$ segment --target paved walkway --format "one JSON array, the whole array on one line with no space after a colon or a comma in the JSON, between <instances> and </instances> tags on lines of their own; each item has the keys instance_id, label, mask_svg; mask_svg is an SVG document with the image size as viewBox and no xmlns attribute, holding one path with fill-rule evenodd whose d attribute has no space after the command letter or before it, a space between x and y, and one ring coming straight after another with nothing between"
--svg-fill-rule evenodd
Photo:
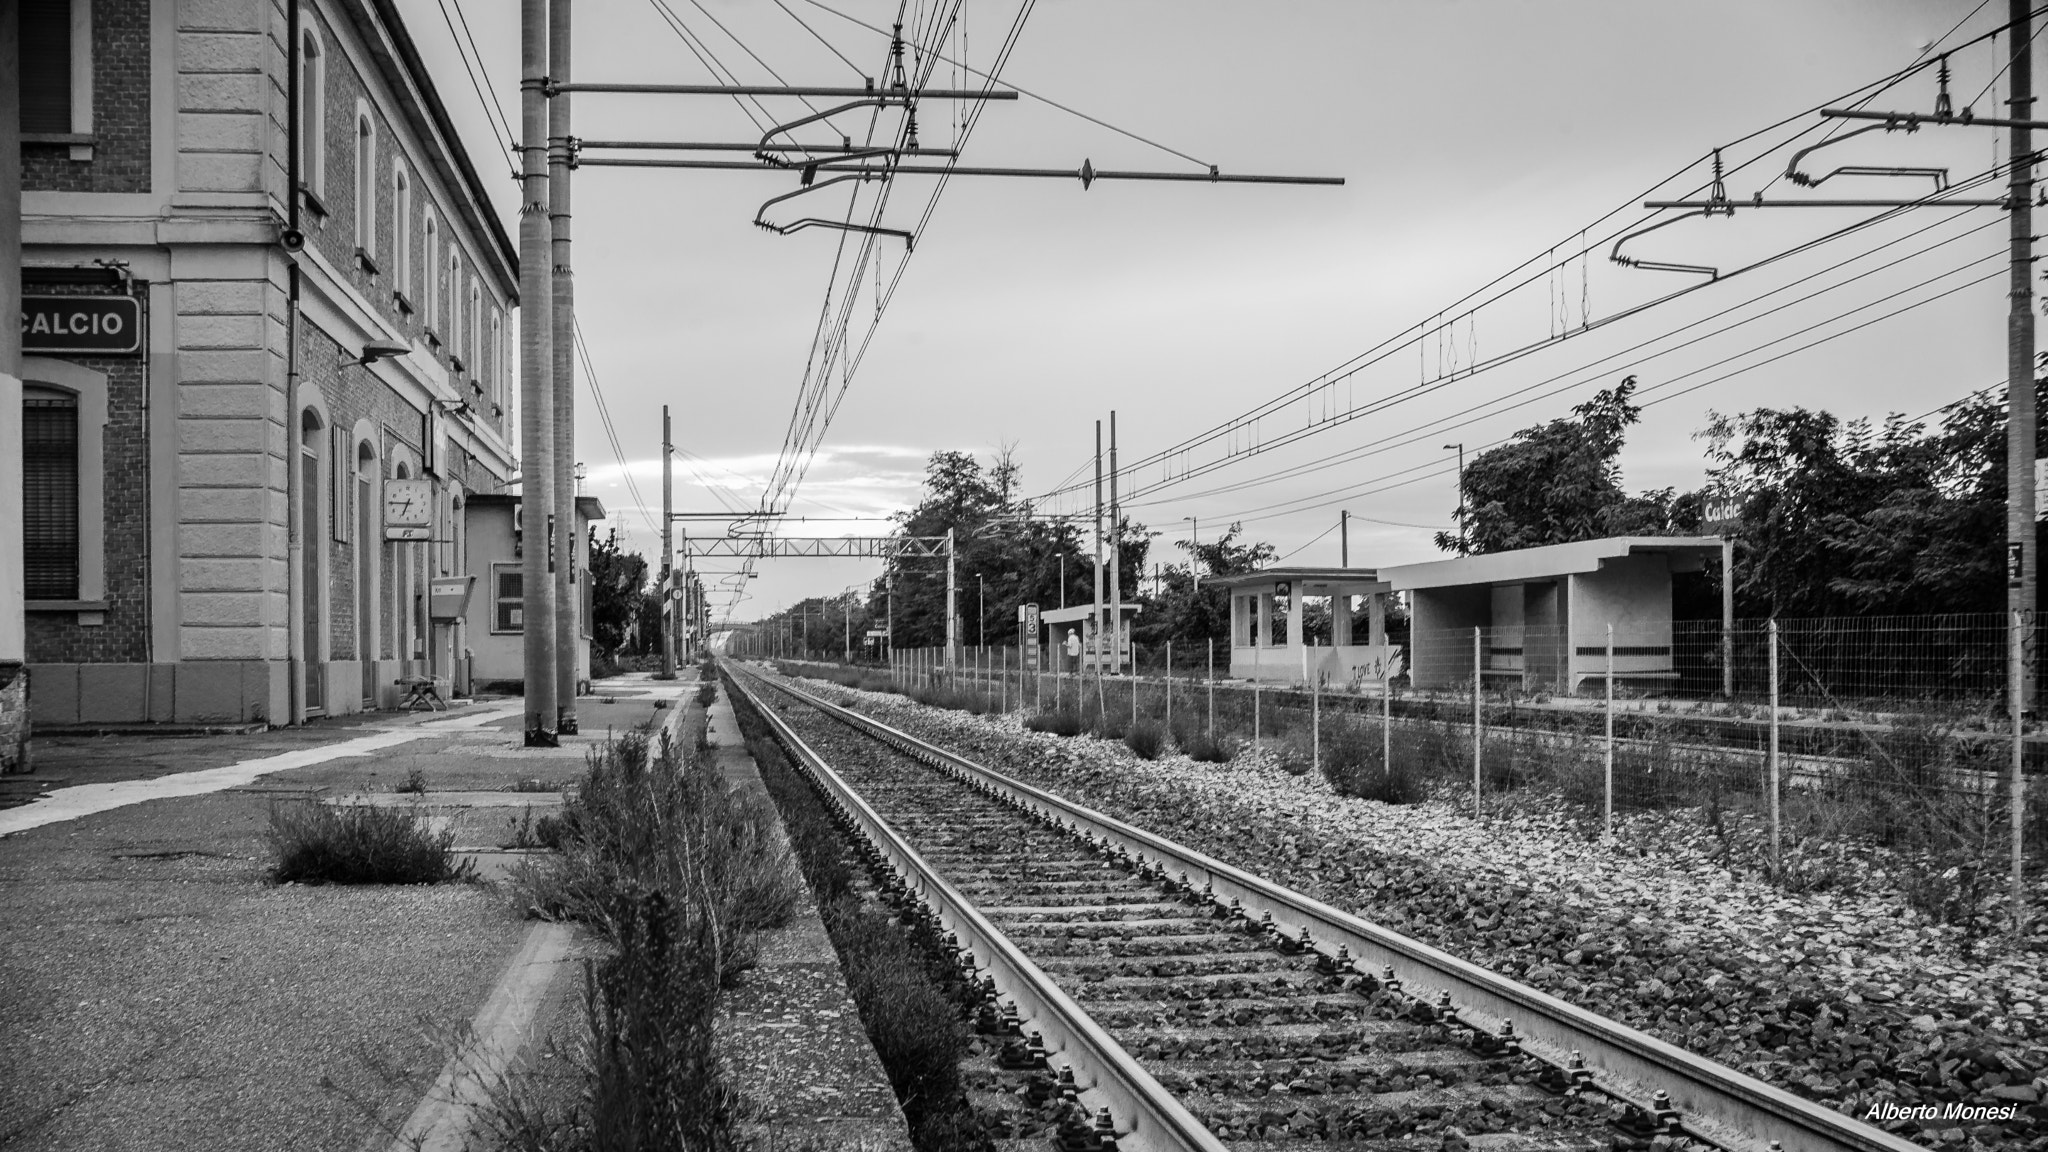
<instances>
[{"instance_id":1,"label":"paved walkway","mask_svg":"<svg viewBox=\"0 0 2048 1152\"><path fill-rule=\"evenodd\" d=\"M361 1149L369 1136L385 1148L400 1129L419 1135L421 1100L451 1095L445 1031L472 1023L487 1047L498 1050L536 999L534 980L560 950L534 938L533 925L489 886L317 887L267 882L269 806L280 797L390 795L416 773L433 793L554 786L580 776L588 750L618 730L674 715L654 703L695 687L641 680L602 682L599 697L580 701L586 733L553 750L522 749L518 700L485 703L449 716L383 717L357 724L227 737L120 736L52 740L39 774L89 780L0 815L0 1003L0 1144L9 1152L73 1149Z\"/></svg>"},{"instance_id":2,"label":"paved walkway","mask_svg":"<svg viewBox=\"0 0 2048 1152\"><path fill-rule=\"evenodd\" d=\"M350 738L337 731L338 742L244 760L209 769L173 773L152 778L64 787L42 794L28 805L0 811L0 837L154 799L199 795L247 785L264 776L350 757L366 756L449 730L476 729L508 715L518 715L522 704L517 700L491 705L481 705L456 716L399 727L380 727Z\"/></svg>"}]
</instances>

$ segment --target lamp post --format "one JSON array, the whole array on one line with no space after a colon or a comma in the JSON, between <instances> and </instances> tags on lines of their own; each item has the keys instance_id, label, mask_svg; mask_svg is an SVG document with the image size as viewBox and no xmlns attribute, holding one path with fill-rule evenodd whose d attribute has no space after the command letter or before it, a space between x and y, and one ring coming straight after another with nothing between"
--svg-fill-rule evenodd
<instances>
[{"instance_id":1,"label":"lamp post","mask_svg":"<svg viewBox=\"0 0 2048 1152\"><path fill-rule=\"evenodd\" d=\"M1199 546L1199 526L1197 517L1193 516L1182 517L1193 525L1191 534L1192 538L1192 544L1190 552L1190 569L1193 582L1193 592L1199 594L1199 555L1197 550Z\"/></svg>"},{"instance_id":2,"label":"lamp post","mask_svg":"<svg viewBox=\"0 0 2048 1152\"><path fill-rule=\"evenodd\" d=\"M1464 444L1460 442L1455 444L1447 444L1442 447L1446 450L1456 450L1458 457L1457 513L1459 528L1459 549L1461 556L1469 551L1465 505L1466 499L1463 489L1464 459Z\"/></svg>"}]
</instances>

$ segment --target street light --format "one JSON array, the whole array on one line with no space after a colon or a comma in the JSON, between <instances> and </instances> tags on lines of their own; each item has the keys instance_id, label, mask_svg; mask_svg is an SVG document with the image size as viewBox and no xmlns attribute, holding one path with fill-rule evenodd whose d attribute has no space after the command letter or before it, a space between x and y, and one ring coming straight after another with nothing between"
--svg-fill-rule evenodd
<instances>
[{"instance_id":1,"label":"street light","mask_svg":"<svg viewBox=\"0 0 2048 1152\"><path fill-rule=\"evenodd\" d=\"M1197 516L1187 516L1182 518L1193 525L1192 534L1192 544L1190 552L1190 569L1193 581L1193 592L1199 594L1199 526Z\"/></svg>"},{"instance_id":2,"label":"street light","mask_svg":"<svg viewBox=\"0 0 2048 1152\"><path fill-rule=\"evenodd\" d=\"M1461 555L1469 552L1466 521L1465 494L1463 490L1464 458L1464 444L1460 442L1455 444L1447 444L1443 446L1444 450L1456 450L1458 454L1458 502L1456 510L1459 524L1459 550Z\"/></svg>"}]
</instances>

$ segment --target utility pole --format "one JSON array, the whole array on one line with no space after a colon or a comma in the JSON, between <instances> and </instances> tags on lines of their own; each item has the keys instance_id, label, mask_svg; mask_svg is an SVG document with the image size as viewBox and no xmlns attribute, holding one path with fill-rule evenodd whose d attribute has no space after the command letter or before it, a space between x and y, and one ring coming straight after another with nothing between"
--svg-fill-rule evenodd
<instances>
[{"instance_id":1,"label":"utility pole","mask_svg":"<svg viewBox=\"0 0 2048 1152\"><path fill-rule=\"evenodd\" d=\"M1092 616L1095 634L1089 638L1093 643L1098 669L1102 642L1104 593L1102 423L1098 419L1096 423L1094 545L1094 574Z\"/></svg>"},{"instance_id":2,"label":"utility pole","mask_svg":"<svg viewBox=\"0 0 2048 1152\"><path fill-rule=\"evenodd\" d=\"M1349 568L1348 554L1348 527L1349 515L1348 510L1342 510L1340 514L1340 567Z\"/></svg>"},{"instance_id":3,"label":"utility pole","mask_svg":"<svg viewBox=\"0 0 2048 1152\"><path fill-rule=\"evenodd\" d=\"M547 0L522 0L521 162L520 277L521 394L520 447L522 521L522 665L524 704L524 744L529 747L558 747L554 548L550 508L554 495L554 426L551 234L547 157L548 114L544 86L548 82Z\"/></svg>"},{"instance_id":4,"label":"utility pole","mask_svg":"<svg viewBox=\"0 0 2048 1152\"><path fill-rule=\"evenodd\" d=\"M21 334L19 324L21 285L21 151L19 143L19 42L16 4L8 4L0 15L0 76L9 78L0 85L0 316L10 320L0 326L0 442L11 450L0 453L0 689L12 689L17 678L26 675L26 653L23 470L21 452L23 427ZM31 726L25 722L9 728L20 736L0 741L0 773L26 770ZM21 708L27 711L34 684L22 686Z\"/></svg>"},{"instance_id":5,"label":"utility pole","mask_svg":"<svg viewBox=\"0 0 2048 1152\"><path fill-rule=\"evenodd\" d=\"M1455 449L1458 455L1457 488L1457 515L1459 535L1459 549L1460 555L1468 554L1469 550L1466 525L1466 498L1463 488L1464 464L1464 444L1460 442L1455 444L1447 444L1443 446L1445 450Z\"/></svg>"},{"instance_id":6,"label":"utility pole","mask_svg":"<svg viewBox=\"0 0 2048 1152\"><path fill-rule=\"evenodd\" d=\"M557 676L558 732L565 735L579 732L576 710L580 600L577 584L577 524L574 483L574 402L575 358L573 285L571 267L570 95L562 92L549 99L548 180L552 274L553 381L553 546L555 558L555 657ZM549 67L551 81L567 82L571 75L571 0L549 0Z\"/></svg>"},{"instance_id":7,"label":"utility pole","mask_svg":"<svg viewBox=\"0 0 2048 1152\"><path fill-rule=\"evenodd\" d=\"M1119 495L1117 415L1113 409L1109 417L1108 501L1110 613L1112 641L1111 670L1120 672L1124 623L1122 614L1121 563L1121 512Z\"/></svg>"},{"instance_id":8,"label":"utility pole","mask_svg":"<svg viewBox=\"0 0 2048 1152\"><path fill-rule=\"evenodd\" d=\"M2037 451L2037 410L2033 375L2035 343L2031 285L2033 254L2031 215L2033 188L2031 128L2027 122L2032 113L2031 12L2029 0L2009 0L2009 39L2014 49L2009 74L2011 119L2009 154L2010 276L2008 335L2008 604L2019 623L2015 712L2019 718L2033 712L2037 689L2037 627L2038 541L2034 485Z\"/></svg>"},{"instance_id":9,"label":"utility pole","mask_svg":"<svg viewBox=\"0 0 2048 1152\"><path fill-rule=\"evenodd\" d=\"M672 593L676 584L674 577L672 442L669 406L662 405L662 470L663 508L660 579L665 586L664 594L667 599L662 616L662 679L674 679L677 672L676 643L678 607ZM687 590L682 605L686 607L690 603Z\"/></svg>"},{"instance_id":10,"label":"utility pole","mask_svg":"<svg viewBox=\"0 0 2048 1152\"><path fill-rule=\"evenodd\" d=\"M950 672L956 669L959 642L957 604L957 559L955 529L949 528L947 532L947 586L946 609L947 616L945 632L946 646L946 668Z\"/></svg>"}]
</instances>

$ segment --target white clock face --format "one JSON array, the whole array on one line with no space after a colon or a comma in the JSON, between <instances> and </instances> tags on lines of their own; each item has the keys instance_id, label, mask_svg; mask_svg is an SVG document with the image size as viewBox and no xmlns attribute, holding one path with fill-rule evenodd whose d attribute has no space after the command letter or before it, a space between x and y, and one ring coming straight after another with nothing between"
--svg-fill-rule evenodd
<instances>
[{"instance_id":1,"label":"white clock face","mask_svg":"<svg viewBox=\"0 0 2048 1152\"><path fill-rule=\"evenodd\" d=\"M430 483L423 479L394 479L386 482L384 490L385 522L388 527L420 527L430 525L433 518Z\"/></svg>"}]
</instances>

